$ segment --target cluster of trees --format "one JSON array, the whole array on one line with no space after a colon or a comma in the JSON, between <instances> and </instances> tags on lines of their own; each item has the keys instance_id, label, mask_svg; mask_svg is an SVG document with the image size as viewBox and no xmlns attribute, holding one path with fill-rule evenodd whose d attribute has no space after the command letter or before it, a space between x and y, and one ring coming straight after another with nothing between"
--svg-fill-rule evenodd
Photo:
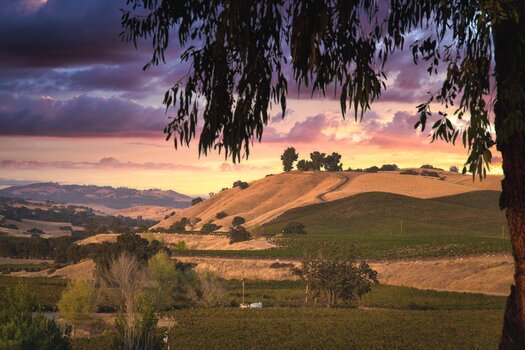
<instances>
[{"instance_id":1,"label":"cluster of trees","mask_svg":"<svg viewBox=\"0 0 525 350\"><path fill-rule=\"evenodd\" d=\"M45 239L38 236L34 236L29 238L4 236L0 236L0 257L24 259L47 259L54 260L57 264L70 263L76 263L85 258L92 258L96 261L105 259L107 266L108 260L124 251L132 251L146 259L161 248L161 244L156 240L149 241L136 234L131 233L119 235L114 243L91 244L83 245L76 244L76 240L70 237L64 236L55 238Z\"/></svg>"},{"instance_id":2,"label":"cluster of trees","mask_svg":"<svg viewBox=\"0 0 525 350\"><path fill-rule=\"evenodd\" d=\"M193 206L202 202L203 202L203 199L200 197L195 197L197 198L193 198L191 201L191 205Z\"/></svg>"},{"instance_id":3,"label":"cluster of trees","mask_svg":"<svg viewBox=\"0 0 525 350\"><path fill-rule=\"evenodd\" d=\"M299 222L288 222L284 227L282 231L282 233L287 234L307 234L305 225Z\"/></svg>"},{"instance_id":4,"label":"cluster of trees","mask_svg":"<svg viewBox=\"0 0 525 350\"><path fill-rule=\"evenodd\" d=\"M249 187L249 183L244 181L238 180L233 183L233 187L231 188L239 187L241 189L245 189Z\"/></svg>"},{"instance_id":5,"label":"cluster of trees","mask_svg":"<svg viewBox=\"0 0 525 350\"><path fill-rule=\"evenodd\" d=\"M368 168L361 168L353 169L349 167L347 171L359 172L372 173L376 173L380 171L398 171L399 167L395 164L384 164L380 167L376 166L372 166Z\"/></svg>"},{"instance_id":6,"label":"cluster of trees","mask_svg":"<svg viewBox=\"0 0 525 350\"><path fill-rule=\"evenodd\" d=\"M164 218L165 220L169 218L170 217L174 216L176 213L176 211L172 211L172 212L164 216Z\"/></svg>"},{"instance_id":7,"label":"cluster of trees","mask_svg":"<svg viewBox=\"0 0 525 350\"><path fill-rule=\"evenodd\" d=\"M201 218L197 217L191 220L186 217L184 217L175 222L168 228L158 228L151 230L151 232L158 233L189 233L187 232L195 233L194 229L197 224L203 220ZM246 230L242 226L245 222L245 218L240 216L235 216L232 220L230 230L236 238L232 239L235 241L246 240L251 239L251 235L241 234L237 234L236 229ZM223 227L211 221L210 222L204 223L198 233L205 234L209 234ZM221 220L229 215L224 211L216 212L216 219ZM244 240L238 237L249 237ZM190 231L186 230L189 226Z\"/></svg>"},{"instance_id":8,"label":"cluster of trees","mask_svg":"<svg viewBox=\"0 0 525 350\"><path fill-rule=\"evenodd\" d=\"M75 239L71 237L61 237L46 239L35 235L27 238L23 237L0 236L0 256L8 258L29 259L51 259L58 263L78 262L79 260L88 256L93 249L96 249L94 245L81 245L75 244Z\"/></svg>"},{"instance_id":9,"label":"cluster of trees","mask_svg":"<svg viewBox=\"0 0 525 350\"><path fill-rule=\"evenodd\" d=\"M234 227L232 226L228 232L229 242L231 244L239 242L246 241L250 240L252 237L251 235L244 226L238 226Z\"/></svg>"},{"instance_id":10,"label":"cluster of trees","mask_svg":"<svg viewBox=\"0 0 525 350\"><path fill-rule=\"evenodd\" d=\"M326 171L342 171L342 165L340 161L342 156L335 152L328 155L315 150L314 152L310 153L310 160L302 159L298 161L296 166L298 171L320 171L322 168ZM296 151L294 147L290 147L285 150L281 156L281 160L283 165L283 170L286 172L293 170L294 163L298 160L299 155Z\"/></svg>"},{"instance_id":11,"label":"cluster of trees","mask_svg":"<svg viewBox=\"0 0 525 350\"><path fill-rule=\"evenodd\" d=\"M340 302L347 305L353 305L357 299L369 292L374 284L378 284L377 273L364 261L358 263L354 253L352 252L343 257L338 257L337 248L335 244L326 243L323 248L316 252L314 257L311 253L306 253L302 263L302 267L294 269L294 273L300 277L305 283L306 287L306 294L314 297L316 301L319 300L329 307L335 306Z\"/></svg>"},{"instance_id":12,"label":"cluster of trees","mask_svg":"<svg viewBox=\"0 0 525 350\"><path fill-rule=\"evenodd\" d=\"M175 308L196 306L209 307L219 306L226 303L227 293L224 282L211 272L195 272L190 265L178 262L162 249L145 259L143 248L144 243L137 246L127 244L127 248L137 249L121 249L118 254L109 256L108 264L99 265L101 261L97 261L98 283L90 283L83 280L72 280L62 294L58 307L62 317L71 325L74 333L76 327L90 318L90 313L97 309L97 300L102 300L115 306L119 314L115 322L116 333L113 339L113 349L162 349L163 335L157 327L158 319L158 312Z\"/></svg>"},{"instance_id":13,"label":"cluster of trees","mask_svg":"<svg viewBox=\"0 0 525 350\"><path fill-rule=\"evenodd\" d=\"M2 206L0 206L0 213L4 218L4 220L20 221L26 219L53 222L68 222L75 226L83 227L85 233L91 235L110 232L119 233L144 232L150 227L156 224L158 221L146 219L121 216L103 215L99 215L89 208L71 206L65 207L55 207L51 209L29 208L23 205L19 206L12 205L11 202L2 200Z\"/></svg>"},{"instance_id":14,"label":"cluster of trees","mask_svg":"<svg viewBox=\"0 0 525 350\"><path fill-rule=\"evenodd\" d=\"M0 299L0 349L46 349L67 350L71 348L70 335L70 329L66 328L64 333L56 322L47 318L38 310L34 295L27 284L21 283L13 288L8 287Z\"/></svg>"}]
</instances>

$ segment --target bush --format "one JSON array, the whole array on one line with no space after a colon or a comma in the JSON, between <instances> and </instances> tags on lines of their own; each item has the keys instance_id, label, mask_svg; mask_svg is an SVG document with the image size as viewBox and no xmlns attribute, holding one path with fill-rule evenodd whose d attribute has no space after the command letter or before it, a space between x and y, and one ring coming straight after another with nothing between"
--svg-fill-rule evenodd
<instances>
[{"instance_id":1,"label":"bush","mask_svg":"<svg viewBox=\"0 0 525 350\"><path fill-rule=\"evenodd\" d=\"M232 221L232 226L235 227L239 226L245 223L245 219L243 217L239 216L235 216Z\"/></svg>"},{"instance_id":2,"label":"bush","mask_svg":"<svg viewBox=\"0 0 525 350\"><path fill-rule=\"evenodd\" d=\"M203 233L211 233L221 228L221 226L219 225L213 224L215 223L208 222L203 225L200 231Z\"/></svg>"},{"instance_id":3,"label":"bush","mask_svg":"<svg viewBox=\"0 0 525 350\"><path fill-rule=\"evenodd\" d=\"M229 232L228 235L230 239L230 244L236 243L238 242L247 241L251 239L252 238L250 233L243 226L239 226L237 227L232 227Z\"/></svg>"},{"instance_id":4,"label":"bush","mask_svg":"<svg viewBox=\"0 0 525 350\"><path fill-rule=\"evenodd\" d=\"M351 305L362 296L370 291L373 284L378 284L377 273L365 262L358 263L354 255L347 259L339 259L333 258L335 251L335 245L326 254L318 253L320 257L314 258L306 258L303 262L301 269L295 269L295 273L300 276L303 280L310 288L309 292L315 297L325 302L327 306L332 307L336 305L338 301L342 301L346 304Z\"/></svg>"},{"instance_id":5,"label":"bush","mask_svg":"<svg viewBox=\"0 0 525 350\"><path fill-rule=\"evenodd\" d=\"M169 231L172 232L178 233L179 232L184 232L186 231L186 227L189 223L188 224L187 218L183 218L180 220L175 222L169 227Z\"/></svg>"},{"instance_id":6,"label":"bush","mask_svg":"<svg viewBox=\"0 0 525 350\"><path fill-rule=\"evenodd\" d=\"M41 235L46 233L42 230L37 228L32 228L27 231L27 232L31 234L32 235Z\"/></svg>"},{"instance_id":7,"label":"bush","mask_svg":"<svg viewBox=\"0 0 525 350\"><path fill-rule=\"evenodd\" d=\"M381 166L380 171L395 171L399 170L398 166L395 164L385 164Z\"/></svg>"},{"instance_id":8,"label":"bush","mask_svg":"<svg viewBox=\"0 0 525 350\"><path fill-rule=\"evenodd\" d=\"M400 174L407 175L419 175L419 173L417 171L410 169L406 170L404 170L400 172Z\"/></svg>"},{"instance_id":9,"label":"bush","mask_svg":"<svg viewBox=\"0 0 525 350\"><path fill-rule=\"evenodd\" d=\"M190 296L196 304L205 307L212 307L224 305L228 297L228 293L222 280L212 272L208 271L205 271L196 273L197 279Z\"/></svg>"},{"instance_id":10,"label":"bush","mask_svg":"<svg viewBox=\"0 0 525 350\"><path fill-rule=\"evenodd\" d=\"M113 349L139 349L150 350L163 348L163 334L157 329L158 317L155 311L155 303L149 298L143 294L138 296L134 306L133 317L125 317L122 314L116 319L115 324L117 332L116 336L113 341Z\"/></svg>"},{"instance_id":11,"label":"bush","mask_svg":"<svg viewBox=\"0 0 525 350\"><path fill-rule=\"evenodd\" d=\"M233 188L238 187L241 189L245 189L249 187L249 184L246 182L245 182L238 180L233 183Z\"/></svg>"},{"instance_id":12,"label":"bush","mask_svg":"<svg viewBox=\"0 0 525 350\"><path fill-rule=\"evenodd\" d=\"M193 198L191 201L191 205L193 206L204 201L203 200L201 197L195 197L197 198Z\"/></svg>"},{"instance_id":13,"label":"bush","mask_svg":"<svg viewBox=\"0 0 525 350\"><path fill-rule=\"evenodd\" d=\"M58 324L53 320L48 320L41 312L34 312L36 308L35 296L27 284L19 283L15 288L7 288L4 292L0 301L0 348L5 349L50 349L65 350L70 348L69 328L67 328L65 334L62 333Z\"/></svg>"},{"instance_id":14,"label":"bush","mask_svg":"<svg viewBox=\"0 0 525 350\"><path fill-rule=\"evenodd\" d=\"M437 170L443 170L443 169L435 167L429 164L425 164L420 167L422 169Z\"/></svg>"},{"instance_id":15,"label":"bush","mask_svg":"<svg viewBox=\"0 0 525 350\"><path fill-rule=\"evenodd\" d=\"M421 172L421 176L434 177L440 178L438 177L440 177L439 173L438 173L434 171L430 171L424 170Z\"/></svg>"},{"instance_id":16,"label":"bush","mask_svg":"<svg viewBox=\"0 0 525 350\"><path fill-rule=\"evenodd\" d=\"M290 222L284 227L282 232L286 234L306 234L305 225L299 222Z\"/></svg>"},{"instance_id":17,"label":"bush","mask_svg":"<svg viewBox=\"0 0 525 350\"><path fill-rule=\"evenodd\" d=\"M459 168L456 166L451 166L449 169L450 172L453 172L458 173L459 172Z\"/></svg>"},{"instance_id":18,"label":"bush","mask_svg":"<svg viewBox=\"0 0 525 350\"><path fill-rule=\"evenodd\" d=\"M372 167L364 169L364 172L369 173L377 173L379 170L380 169L376 166L372 166Z\"/></svg>"},{"instance_id":19,"label":"bush","mask_svg":"<svg viewBox=\"0 0 525 350\"><path fill-rule=\"evenodd\" d=\"M18 229L18 226L14 224L2 223L1 225L0 223L0 227L2 227L10 229L16 229L14 230Z\"/></svg>"},{"instance_id":20,"label":"bush","mask_svg":"<svg viewBox=\"0 0 525 350\"><path fill-rule=\"evenodd\" d=\"M226 212L222 211L217 213L216 214L216 218L219 219L219 220L224 218L228 216L228 214Z\"/></svg>"},{"instance_id":21,"label":"bush","mask_svg":"<svg viewBox=\"0 0 525 350\"><path fill-rule=\"evenodd\" d=\"M69 282L67 288L62 293L61 298L58 304L58 308L62 317L73 326L73 335L75 330L75 329L82 320L86 320L89 316L89 313L94 310L94 301L95 290L87 281L78 279L79 280L73 280Z\"/></svg>"}]
</instances>

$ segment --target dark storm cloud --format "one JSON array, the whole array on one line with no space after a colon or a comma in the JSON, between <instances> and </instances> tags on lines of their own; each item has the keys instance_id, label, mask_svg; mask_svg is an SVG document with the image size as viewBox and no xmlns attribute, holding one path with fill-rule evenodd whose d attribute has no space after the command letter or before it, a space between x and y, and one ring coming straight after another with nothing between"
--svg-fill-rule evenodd
<instances>
[{"instance_id":1,"label":"dark storm cloud","mask_svg":"<svg viewBox=\"0 0 525 350\"><path fill-rule=\"evenodd\" d=\"M49 136L145 136L162 137L162 131L167 121L163 108L145 107L135 102L116 97L106 98L83 95L64 101L54 100L48 97L30 98L14 94L0 94L0 135L26 135Z\"/></svg>"},{"instance_id":2,"label":"dark storm cloud","mask_svg":"<svg viewBox=\"0 0 525 350\"><path fill-rule=\"evenodd\" d=\"M121 1L91 0L87 1L49 0L40 5L32 4L37 2L27 0L23 1L0 1L0 61L3 67L66 67L97 63L117 63L136 59L137 53L133 54L129 44L123 44L117 35L121 32L119 7L125 4Z\"/></svg>"},{"instance_id":3,"label":"dark storm cloud","mask_svg":"<svg viewBox=\"0 0 525 350\"><path fill-rule=\"evenodd\" d=\"M39 0L0 1L0 135L109 136L162 136L162 131L167 121L160 103L165 90L188 71L188 65L179 63L180 50L173 42L167 57L168 64L155 67L145 72L141 69L151 56L151 43L139 42L139 50L135 50L132 45L123 43L117 35L122 31L120 24L120 8L125 7L125 0L90 0L86 1L54 0L43 1ZM379 100L384 101L419 103L425 98L430 85L423 66L414 67L409 51L392 55L387 69L392 75L392 84ZM269 126L265 139L271 142L303 140L307 143L327 138L320 130L331 127L331 119L322 114L297 122L287 135L274 132ZM290 66L286 66L289 79L289 98L311 98L311 90L304 88L298 94ZM159 108L145 107L133 100L159 102ZM339 89L332 86L327 94L328 98L338 97ZM282 120L281 115L274 115L271 121L275 124ZM288 111L286 118L292 117L293 111ZM114 97L102 98L97 95L108 95ZM63 99L74 94L79 97Z\"/></svg>"},{"instance_id":4,"label":"dark storm cloud","mask_svg":"<svg viewBox=\"0 0 525 350\"><path fill-rule=\"evenodd\" d=\"M49 0L38 5L39 0L0 1L0 90L12 92L30 93L52 95L56 92L71 91L82 93L94 90L119 91L131 98L143 98L149 94L161 94L170 87L176 77L186 73L187 66L179 63L178 59L180 50L173 45L167 53L168 65L153 67L145 73L141 68L151 59L151 44L145 41L140 43L137 51L132 44L120 41L119 34L122 30L120 22L120 8L125 7L125 1L91 0L87 1Z\"/></svg>"}]
</instances>

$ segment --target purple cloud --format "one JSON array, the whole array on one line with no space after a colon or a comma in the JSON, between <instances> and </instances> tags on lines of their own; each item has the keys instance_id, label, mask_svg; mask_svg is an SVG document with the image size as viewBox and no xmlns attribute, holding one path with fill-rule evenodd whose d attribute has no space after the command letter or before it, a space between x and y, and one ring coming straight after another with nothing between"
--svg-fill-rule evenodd
<instances>
[{"instance_id":1,"label":"purple cloud","mask_svg":"<svg viewBox=\"0 0 525 350\"><path fill-rule=\"evenodd\" d=\"M209 170L209 168L185 164L162 163L144 162L146 163L128 162L123 162L113 157L106 157L97 162L82 162L60 161L50 161L48 162L32 160L28 161L8 160L0 160L0 168L11 169L35 169L48 168L71 169L145 169L191 171Z\"/></svg>"},{"instance_id":2,"label":"purple cloud","mask_svg":"<svg viewBox=\"0 0 525 350\"><path fill-rule=\"evenodd\" d=\"M167 120L163 108L145 107L135 102L116 97L107 98L82 95L65 101L55 100L49 97L33 98L24 97L17 94L5 94L0 94L0 135L68 136L143 136L162 137L162 132Z\"/></svg>"}]
</instances>

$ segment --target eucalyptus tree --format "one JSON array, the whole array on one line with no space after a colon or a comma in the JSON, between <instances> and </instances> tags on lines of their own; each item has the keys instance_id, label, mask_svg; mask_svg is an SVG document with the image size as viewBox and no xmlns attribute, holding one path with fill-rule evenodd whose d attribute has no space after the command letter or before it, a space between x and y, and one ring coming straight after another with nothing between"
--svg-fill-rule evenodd
<instances>
[{"instance_id":1,"label":"eucalyptus tree","mask_svg":"<svg viewBox=\"0 0 525 350\"><path fill-rule=\"evenodd\" d=\"M337 87L343 117L351 110L356 120L361 120L364 114L386 89L386 63L395 51L410 50L415 64L423 63L431 75L443 73L442 86L416 107L420 118L415 127L424 130L431 121L430 132L432 140L440 139L454 143L458 140L469 150L463 171L484 177L491 161L493 145L502 153L504 175L500 207L506 210L515 264L515 284L508 299L501 348L519 347L525 340L525 121L523 113L525 105L525 1L521 0L322 0L210 1L128 0L128 7L122 11L123 39L135 42L146 37L153 43L153 54L145 69L165 61L165 52L170 42L182 48L181 60L189 63L189 72L174 83L164 96L165 107L172 110L173 118L164 131L176 146L189 144L197 135L197 124L202 123L199 139L199 152L204 155L215 149L236 161L249 154L250 145L261 138L269 119L269 107L279 104L285 116L289 80L323 95L333 86ZM465 123L453 123L460 118Z\"/></svg>"}]
</instances>

